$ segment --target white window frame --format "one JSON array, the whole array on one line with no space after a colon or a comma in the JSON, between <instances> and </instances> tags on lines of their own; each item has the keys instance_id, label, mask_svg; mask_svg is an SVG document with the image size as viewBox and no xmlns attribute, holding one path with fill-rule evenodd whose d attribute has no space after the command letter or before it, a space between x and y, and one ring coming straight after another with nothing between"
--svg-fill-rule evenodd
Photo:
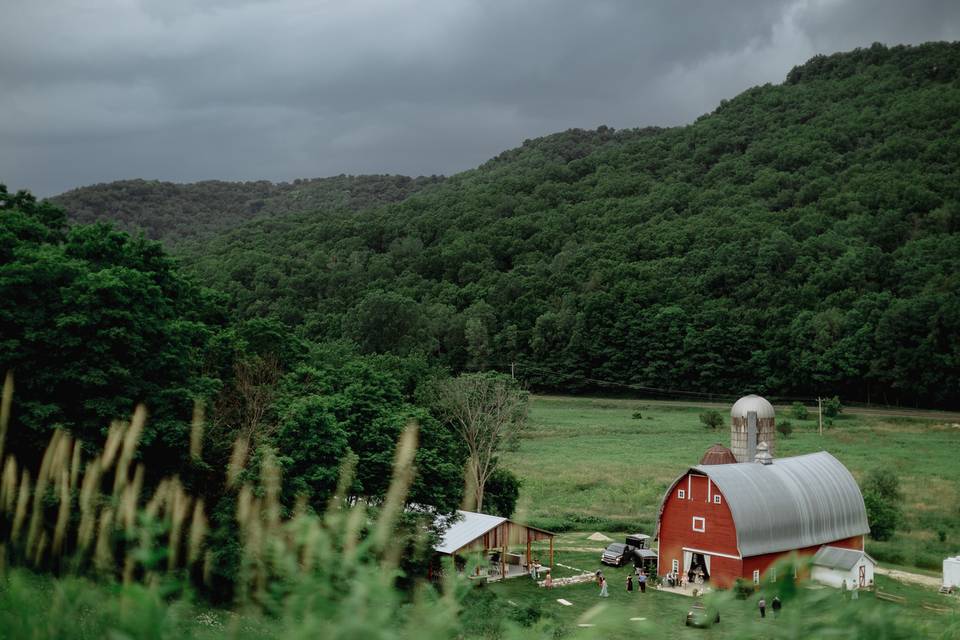
<instances>
[{"instance_id":1,"label":"white window frame","mask_svg":"<svg viewBox=\"0 0 960 640\"><path fill-rule=\"evenodd\" d=\"M679 560L677 559L673 559L672 562L671 566L672 570L675 574L679 572Z\"/></svg>"},{"instance_id":2,"label":"white window frame","mask_svg":"<svg viewBox=\"0 0 960 640\"><path fill-rule=\"evenodd\" d=\"M684 489L678 489L678 499L685 499L686 497L686 493Z\"/></svg>"},{"instance_id":3,"label":"white window frame","mask_svg":"<svg viewBox=\"0 0 960 640\"><path fill-rule=\"evenodd\" d=\"M713 503L718 505L721 504L721 495L716 493L713 497Z\"/></svg>"},{"instance_id":4,"label":"white window frame","mask_svg":"<svg viewBox=\"0 0 960 640\"><path fill-rule=\"evenodd\" d=\"M760 571L756 568L753 572L753 582L756 586L760 583Z\"/></svg>"},{"instance_id":5,"label":"white window frame","mask_svg":"<svg viewBox=\"0 0 960 640\"><path fill-rule=\"evenodd\" d=\"M694 516L692 519L692 530L696 532L705 532L706 524L705 518L703 517ZM698 521L700 521L700 526L698 529Z\"/></svg>"},{"instance_id":6,"label":"white window frame","mask_svg":"<svg viewBox=\"0 0 960 640\"><path fill-rule=\"evenodd\" d=\"M776 567L772 567L769 571L768 574L768 578L770 582L775 582L776 580L777 573L776 572Z\"/></svg>"}]
</instances>

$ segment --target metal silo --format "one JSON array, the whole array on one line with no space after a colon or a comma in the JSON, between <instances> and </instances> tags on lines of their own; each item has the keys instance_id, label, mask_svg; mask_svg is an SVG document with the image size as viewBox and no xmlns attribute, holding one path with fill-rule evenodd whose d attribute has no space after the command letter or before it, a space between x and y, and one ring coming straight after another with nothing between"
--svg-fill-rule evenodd
<instances>
[{"instance_id":1,"label":"metal silo","mask_svg":"<svg viewBox=\"0 0 960 640\"><path fill-rule=\"evenodd\" d=\"M761 442L766 442L771 456L775 454L775 412L773 407L765 398L752 394L740 398L733 406L731 410L731 450L738 462L754 462L757 444Z\"/></svg>"}]
</instances>

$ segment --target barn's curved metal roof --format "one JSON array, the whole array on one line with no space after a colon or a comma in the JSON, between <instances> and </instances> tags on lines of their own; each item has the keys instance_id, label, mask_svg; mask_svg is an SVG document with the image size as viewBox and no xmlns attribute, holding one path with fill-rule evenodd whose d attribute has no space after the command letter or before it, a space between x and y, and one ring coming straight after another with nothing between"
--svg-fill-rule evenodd
<instances>
[{"instance_id":1,"label":"barn's curved metal roof","mask_svg":"<svg viewBox=\"0 0 960 640\"><path fill-rule=\"evenodd\" d=\"M868 533L869 529L863 498L856 481L844 465L826 451L775 460L772 464L744 463L720 465L699 465L693 469L710 477L722 493L734 519L740 553L744 557L812 546Z\"/></svg>"},{"instance_id":2,"label":"barn's curved metal roof","mask_svg":"<svg viewBox=\"0 0 960 640\"><path fill-rule=\"evenodd\" d=\"M829 453L823 452L778 459L767 465L754 462L714 465L698 465L681 474L665 492L658 514L657 535L665 506L676 485L690 472L708 476L720 490L733 517L741 557L747 557L809 547L869 533L869 527L862 495L855 480L845 466Z\"/></svg>"},{"instance_id":3,"label":"barn's curved metal roof","mask_svg":"<svg viewBox=\"0 0 960 640\"><path fill-rule=\"evenodd\" d=\"M731 417L738 418L746 418L749 412L757 412L757 419L770 418L775 418L775 412L771 403L764 398L754 394L750 394L739 399L731 408Z\"/></svg>"}]
</instances>

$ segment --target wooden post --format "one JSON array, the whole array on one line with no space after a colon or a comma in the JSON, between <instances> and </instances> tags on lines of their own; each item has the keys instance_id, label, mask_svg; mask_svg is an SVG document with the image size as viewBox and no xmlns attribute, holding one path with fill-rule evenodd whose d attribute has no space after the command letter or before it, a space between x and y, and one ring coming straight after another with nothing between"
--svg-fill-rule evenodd
<instances>
[{"instance_id":1,"label":"wooden post","mask_svg":"<svg viewBox=\"0 0 960 640\"><path fill-rule=\"evenodd\" d=\"M528 572L532 568L531 545L529 530L527 531L526 554L526 560Z\"/></svg>"},{"instance_id":2,"label":"wooden post","mask_svg":"<svg viewBox=\"0 0 960 640\"><path fill-rule=\"evenodd\" d=\"M549 549L550 567L552 572L554 564L554 540L552 536L550 538Z\"/></svg>"},{"instance_id":3,"label":"wooden post","mask_svg":"<svg viewBox=\"0 0 960 640\"><path fill-rule=\"evenodd\" d=\"M506 556L508 548L506 542L504 542L502 548L500 556L501 571L500 572L501 580L506 580Z\"/></svg>"},{"instance_id":4,"label":"wooden post","mask_svg":"<svg viewBox=\"0 0 960 640\"><path fill-rule=\"evenodd\" d=\"M819 425L818 432L821 437L823 432L822 408L822 398L818 396L818 415Z\"/></svg>"}]
</instances>

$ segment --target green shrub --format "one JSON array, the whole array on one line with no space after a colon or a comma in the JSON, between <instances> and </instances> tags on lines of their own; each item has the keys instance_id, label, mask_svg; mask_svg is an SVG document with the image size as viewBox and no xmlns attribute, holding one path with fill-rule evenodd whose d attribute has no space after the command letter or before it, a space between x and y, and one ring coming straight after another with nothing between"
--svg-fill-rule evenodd
<instances>
[{"instance_id":1,"label":"green shrub","mask_svg":"<svg viewBox=\"0 0 960 640\"><path fill-rule=\"evenodd\" d=\"M840 400L838 396L834 396L823 400L823 414L828 417L832 418L837 416L842 412L843 408Z\"/></svg>"},{"instance_id":2,"label":"green shrub","mask_svg":"<svg viewBox=\"0 0 960 640\"><path fill-rule=\"evenodd\" d=\"M704 412L699 415L699 419L705 428L715 430L723 425L723 416L718 411L710 409Z\"/></svg>"},{"instance_id":3,"label":"green shrub","mask_svg":"<svg viewBox=\"0 0 960 640\"><path fill-rule=\"evenodd\" d=\"M635 411L631 414L632 419L638 420L643 418L642 413L642 412L638 410L639 411Z\"/></svg>"},{"instance_id":4,"label":"green shrub","mask_svg":"<svg viewBox=\"0 0 960 640\"><path fill-rule=\"evenodd\" d=\"M776 425L776 431L781 434L785 438L789 438L793 430L791 423L785 420Z\"/></svg>"},{"instance_id":5,"label":"green shrub","mask_svg":"<svg viewBox=\"0 0 960 640\"><path fill-rule=\"evenodd\" d=\"M791 417L797 420L807 420L809 416L809 412L804 404L800 402L796 402L791 406L790 413Z\"/></svg>"},{"instance_id":6,"label":"green shrub","mask_svg":"<svg viewBox=\"0 0 960 640\"><path fill-rule=\"evenodd\" d=\"M733 593L737 599L746 600L750 598L755 593L755 586L752 582L743 578L739 578L734 582Z\"/></svg>"},{"instance_id":7,"label":"green shrub","mask_svg":"<svg viewBox=\"0 0 960 640\"><path fill-rule=\"evenodd\" d=\"M524 627L528 627L532 626L538 622L542 616L542 612L539 604L534 603L526 606L514 608L510 613L510 617Z\"/></svg>"}]
</instances>

